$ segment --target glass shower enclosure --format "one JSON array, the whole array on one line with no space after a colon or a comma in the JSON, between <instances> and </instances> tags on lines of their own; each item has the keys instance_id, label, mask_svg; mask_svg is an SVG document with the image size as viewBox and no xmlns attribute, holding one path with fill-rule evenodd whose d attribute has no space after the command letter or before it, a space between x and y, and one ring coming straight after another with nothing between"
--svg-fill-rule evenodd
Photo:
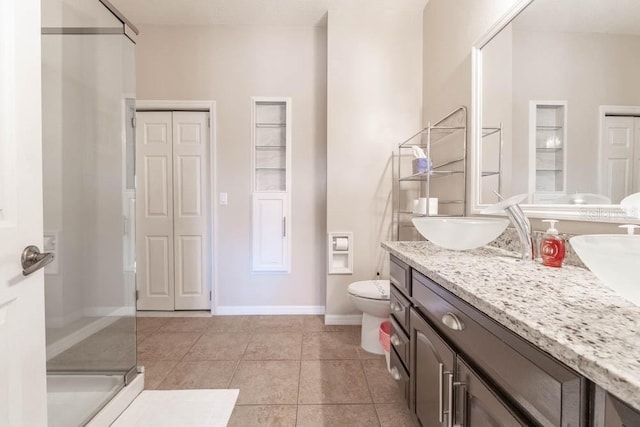
<instances>
[{"instance_id":1,"label":"glass shower enclosure","mask_svg":"<svg viewBox=\"0 0 640 427\"><path fill-rule=\"evenodd\" d=\"M136 376L135 266L135 221L134 134L135 94L134 51L135 28L105 0L42 0L42 85L44 210L45 250L55 253L55 261L45 268L45 290L49 426L83 426Z\"/></svg>"}]
</instances>

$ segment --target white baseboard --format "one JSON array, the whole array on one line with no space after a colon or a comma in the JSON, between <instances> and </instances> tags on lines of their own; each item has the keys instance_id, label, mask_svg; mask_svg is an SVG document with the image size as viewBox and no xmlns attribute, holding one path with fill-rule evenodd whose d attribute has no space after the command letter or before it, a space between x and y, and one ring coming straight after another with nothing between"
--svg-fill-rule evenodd
<instances>
[{"instance_id":1,"label":"white baseboard","mask_svg":"<svg viewBox=\"0 0 640 427\"><path fill-rule=\"evenodd\" d=\"M328 315L328 313L325 317L325 325L362 325L362 314L344 315Z\"/></svg>"},{"instance_id":2,"label":"white baseboard","mask_svg":"<svg viewBox=\"0 0 640 427\"><path fill-rule=\"evenodd\" d=\"M119 318L115 317L102 317L94 321L50 344L46 348L46 356L48 360L60 354L80 342L84 340L115 322Z\"/></svg>"},{"instance_id":3,"label":"white baseboard","mask_svg":"<svg viewBox=\"0 0 640 427\"><path fill-rule=\"evenodd\" d=\"M325 313L325 306L218 306L216 309L215 315L320 315Z\"/></svg>"},{"instance_id":4,"label":"white baseboard","mask_svg":"<svg viewBox=\"0 0 640 427\"><path fill-rule=\"evenodd\" d=\"M85 308L83 311L84 316L89 317L131 317L136 315L136 311L134 307L95 307Z\"/></svg>"},{"instance_id":5,"label":"white baseboard","mask_svg":"<svg viewBox=\"0 0 640 427\"><path fill-rule=\"evenodd\" d=\"M110 400L108 404L89 421L86 427L107 427L113 424L116 420L144 389L144 372L140 372L133 381L122 389L114 398Z\"/></svg>"},{"instance_id":6,"label":"white baseboard","mask_svg":"<svg viewBox=\"0 0 640 427\"><path fill-rule=\"evenodd\" d=\"M146 317L211 317L211 312L208 310L191 311L187 311L181 310L183 311L137 311L136 316L137 318Z\"/></svg>"},{"instance_id":7,"label":"white baseboard","mask_svg":"<svg viewBox=\"0 0 640 427\"><path fill-rule=\"evenodd\" d=\"M54 316L46 318L46 322L47 328L62 328L67 325L83 317L83 310L77 310L73 312L66 314L62 316Z\"/></svg>"}]
</instances>

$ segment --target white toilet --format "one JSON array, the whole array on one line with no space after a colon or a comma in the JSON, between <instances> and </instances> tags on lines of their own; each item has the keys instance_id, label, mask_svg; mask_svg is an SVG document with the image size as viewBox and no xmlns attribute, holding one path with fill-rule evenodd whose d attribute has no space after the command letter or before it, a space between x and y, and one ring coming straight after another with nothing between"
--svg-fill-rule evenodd
<instances>
[{"instance_id":1,"label":"white toilet","mask_svg":"<svg viewBox=\"0 0 640 427\"><path fill-rule=\"evenodd\" d=\"M390 280L367 280L351 283L348 287L349 298L359 310L363 311L361 337L361 347L367 351L376 354L384 354L384 350L379 341L379 329L382 322L389 319L390 311Z\"/></svg>"}]
</instances>

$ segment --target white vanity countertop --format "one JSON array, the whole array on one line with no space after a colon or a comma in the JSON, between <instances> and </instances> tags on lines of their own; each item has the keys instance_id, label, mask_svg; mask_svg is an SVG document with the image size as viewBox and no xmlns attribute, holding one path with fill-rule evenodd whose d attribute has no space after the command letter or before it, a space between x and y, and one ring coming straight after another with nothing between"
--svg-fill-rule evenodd
<instances>
[{"instance_id":1,"label":"white vanity countertop","mask_svg":"<svg viewBox=\"0 0 640 427\"><path fill-rule=\"evenodd\" d=\"M501 249L486 247L470 251L458 252L445 250L427 242L384 242L382 246L398 258L503 325L640 411L640 307L628 302L603 285L589 270L577 267L550 268L531 262L516 262L499 258L517 256Z\"/></svg>"}]
</instances>

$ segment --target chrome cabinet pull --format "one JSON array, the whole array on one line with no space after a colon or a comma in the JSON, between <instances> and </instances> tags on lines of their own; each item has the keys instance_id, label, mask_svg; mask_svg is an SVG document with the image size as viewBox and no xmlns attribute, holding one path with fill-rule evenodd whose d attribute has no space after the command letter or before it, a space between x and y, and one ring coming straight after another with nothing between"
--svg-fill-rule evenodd
<instances>
[{"instance_id":1,"label":"chrome cabinet pull","mask_svg":"<svg viewBox=\"0 0 640 427\"><path fill-rule=\"evenodd\" d=\"M390 373L393 379L397 381L403 380L402 379L402 377L398 371L397 367L393 366L395 367L392 367Z\"/></svg>"},{"instance_id":2,"label":"chrome cabinet pull","mask_svg":"<svg viewBox=\"0 0 640 427\"><path fill-rule=\"evenodd\" d=\"M33 245L25 247L21 256L21 263L23 270L23 275L27 276L33 273L54 261L54 254L50 252L41 253L38 247Z\"/></svg>"},{"instance_id":3,"label":"chrome cabinet pull","mask_svg":"<svg viewBox=\"0 0 640 427\"><path fill-rule=\"evenodd\" d=\"M453 313L449 312L442 316L441 320L444 325L453 330L455 330L460 331L464 329L464 325L462 321Z\"/></svg>"},{"instance_id":4,"label":"chrome cabinet pull","mask_svg":"<svg viewBox=\"0 0 640 427\"><path fill-rule=\"evenodd\" d=\"M439 383L439 391L438 395L439 399L438 412L438 417L439 423L443 423L443 383L444 369L444 365L441 363L439 363L439 377L438 375Z\"/></svg>"},{"instance_id":5,"label":"chrome cabinet pull","mask_svg":"<svg viewBox=\"0 0 640 427\"><path fill-rule=\"evenodd\" d=\"M453 373L449 373L448 384L448 416L447 423L448 427L453 427L453 417L454 413L453 402L454 377Z\"/></svg>"},{"instance_id":6,"label":"chrome cabinet pull","mask_svg":"<svg viewBox=\"0 0 640 427\"><path fill-rule=\"evenodd\" d=\"M400 338L395 334L394 334L390 337L390 341L392 345L396 347L401 345L404 344Z\"/></svg>"},{"instance_id":7,"label":"chrome cabinet pull","mask_svg":"<svg viewBox=\"0 0 640 427\"><path fill-rule=\"evenodd\" d=\"M462 405L460 405L461 411L461 418L460 422L456 423L456 427L465 427L466 419L466 409L468 402L468 396L466 392L466 389L463 389L463 395L464 401ZM463 382L454 382L453 385L455 387L464 387L467 385Z\"/></svg>"},{"instance_id":8,"label":"chrome cabinet pull","mask_svg":"<svg viewBox=\"0 0 640 427\"><path fill-rule=\"evenodd\" d=\"M392 313L397 313L402 312L404 311L404 307L401 305L395 302L391 302L393 303L390 303L390 309Z\"/></svg>"}]
</instances>

